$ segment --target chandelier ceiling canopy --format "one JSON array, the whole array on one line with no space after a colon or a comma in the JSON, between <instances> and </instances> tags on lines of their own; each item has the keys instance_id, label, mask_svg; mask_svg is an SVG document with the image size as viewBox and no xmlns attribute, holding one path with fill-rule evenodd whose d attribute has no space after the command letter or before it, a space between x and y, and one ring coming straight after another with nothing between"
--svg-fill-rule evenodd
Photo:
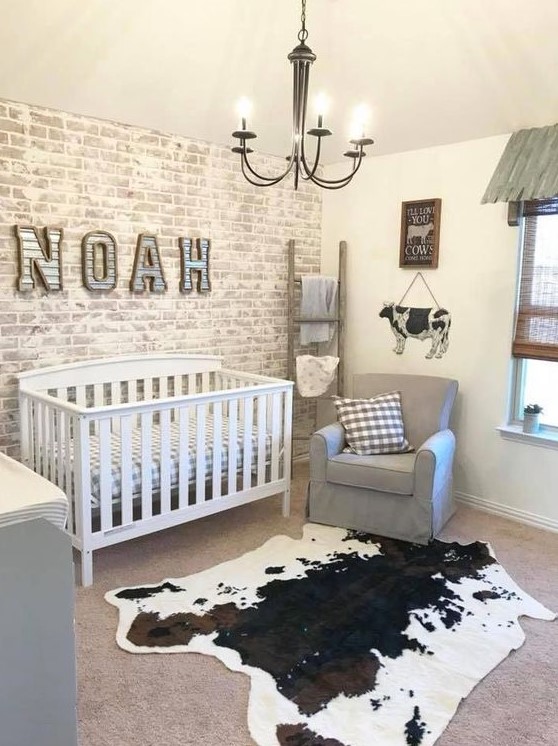
<instances>
[{"instance_id":1,"label":"chandelier ceiling canopy","mask_svg":"<svg viewBox=\"0 0 558 746\"><path fill-rule=\"evenodd\" d=\"M326 179L318 174L323 138L333 133L323 125L325 101L322 96L316 126L306 131L306 124L310 67L317 58L306 43L308 32L306 28L306 0L301 0L301 26L298 36L299 43L288 56L293 68L293 99L291 152L287 159L287 166L280 174L273 176L263 175L257 172L249 161L249 155L254 151L247 144L257 137L256 133L247 129L247 119L249 112L249 103L245 99L240 102L241 128L231 134L240 143L232 148L233 152L239 154L243 176L254 186L272 186L280 182L292 172L294 176L294 188L297 189L300 180L309 181L323 188L330 189L339 189L349 184L361 165L363 159L366 155L363 149L374 141L365 135L364 128L365 114L361 106L354 124L354 133L349 141L351 146L343 155L353 161L349 173L338 179ZM306 151L307 135L316 139L315 150L313 161L309 162Z\"/></svg>"}]
</instances>

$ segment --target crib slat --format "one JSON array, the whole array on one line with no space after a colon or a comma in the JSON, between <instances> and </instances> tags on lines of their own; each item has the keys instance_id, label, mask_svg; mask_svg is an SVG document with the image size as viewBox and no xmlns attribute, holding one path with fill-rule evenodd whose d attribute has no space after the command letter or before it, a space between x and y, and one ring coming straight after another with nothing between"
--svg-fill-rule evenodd
<instances>
[{"instance_id":1,"label":"crib slat","mask_svg":"<svg viewBox=\"0 0 558 746\"><path fill-rule=\"evenodd\" d=\"M74 417L72 419L74 440L75 486L76 503L75 508L76 534L83 540L82 555L82 569L83 567L83 552L91 554L87 548L92 531L91 479L89 420L80 418ZM92 577L82 577L82 584L91 584Z\"/></svg>"},{"instance_id":2,"label":"crib slat","mask_svg":"<svg viewBox=\"0 0 558 746\"><path fill-rule=\"evenodd\" d=\"M121 401L121 386L120 381L113 381L110 385L110 406L117 406ZM114 417L112 423L112 430L113 434L119 434L121 422L119 417ZM104 399L106 404L106 397L105 395Z\"/></svg>"},{"instance_id":3,"label":"crib slat","mask_svg":"<svg viewBox=\"0 0 558 746\"><path fill-rule=\"evenodd\" d=\"M100 480L100 504L101 530L104 531L110 530L113 526L112 503L112 473L111 422L110 418L105 417L99 421L99 458Z\"/></svg>"},{"instance_id":4,"label":"crib slat","mask_svg":"<svg viewBox=\"0 0 558 746\"><path fill-rule=\"evenodd\" d=\"M179 410L179 509L188 506L189 481L189 407L180 407Z\"/></svg>"},{"instance_id":5,"label":"crib slat","mask_svg":"<svg viewBox=\"0 0 558 746\"><path fill-rule=\"evenodd\" d=\"M76 466L77 460L76 455L72 451L76 444L75 435L75 421L68 413L63 413L64 419L64 486L63 488L68 500L69 508L67 527L69 531L73 534L75 530L74 512L75 506L75 490L76 486L72 469L72 465Z\"/></svg>"},{"instance_id":6,"label":"crib slat","mask_svg":"<svg viewBox=\"0 0 558 746\"><path fill-rule=\"evenodd\" d=\"M201 375L202 385L202 392L206 393L210 391L211 390L210 385L210 375L208 371L204 371Z\"/></svg>"},{"instance_id":7,"label":"crib slat","mask_svg":"<svg viewBox=\"0 0 558 746\"><path fill-rule=\"evenodd\" d=\"M266 442L267 420L267 395L258 396L257 403L257 485L265 484L266 462Z\"/></svg>"},{"instance_id":8,"label":"crib slat","mask_svg":"<svg viewBox=\"0 0 558 746\"><path fill-rule=\"evenodd\" d=\"M222 444L223 440L222 433L223 418L222 411L222 401L216 401L213 407L213 482L212 495L213 499L217 498L221 496L222 470Z\"/></svg>"},{"instance_id":9,"label":"crib slat","mask_svg":"<svg viewBox=\"0 0 558 746\"><path fill-rule=\"evenodd\" d=\"M104 395L104 384L94 384L93 391L94 389L93 402L95 407L103 406L105 404Z\"/></svg>"},{"instance_id":10,"label":"crib slat","mask_svg":"<svg viewBox=\"0 0 558 746\"><path fill-rule=\"evenodd\" d=\"M48 456L47 473L49 481L54 482L55 478L55 445L56 441L55 426L55 410L49 406L47 407L48 427L47 456Z\"/></svg>"},{"instance_id":11,"label":"crib slat","mask_svg":"<svg viewBox=\"0 0 558 746\"><path fill-rule=\"evenodd\" d=\"M49 441L48 422L48 410L46 404L43 403L41 407L41 471L41 475L48 479L48 445Z\"/></svg>"},{"instance_id":12,"label":"crib slat","mask_svg":"<svg viewBox=\"0 0 558 746\"><path fill-rule=\"evenodd\" d=\"M229 400L228 413L228 494L234 494L237 490L237 470L238 448L238 420L237 416L238 408L238 400Z\"/></svg>"},{"instance_id":13,"label":"crib slat","mask_svg":"<svg viewBox=\"0 0 558 746\"><path fill-rule=\"evenodd\" d=\"M117 405L121 403L121 386L120 381L113 381L111 384L111 405Z\"/></svg>"},{"instance_id":14,"label":"crib slat","mask_svg":"<svg viewBox=\"0 0 558 746\"><path fill-rule=\"evenodd\" d=\"M196 389L196 385L197 377L195 373L190 373L192 374L188 374L188 394L191 395L197 393Z\"/></svg>"},{"instance_id":15,"label":"crib slat","mask_svg":"<svg viewBox=\"0 0 558 746\"><path fill-rule=\"evenodd\" d=\"M244 430L243 445L243 489L249 489L251 485L251 470L253 443L253 408L254 398L249 396L244 399L243 416L243 426Z\"/></svg>"},{"instance_id":16,"label":"crib slat","mask_svg":"<svg viewBox=\"0 0 558 746\"><path fill-rule=\"evenodd\" d=\"M169 513L171 509L171 492L170 488L171 484L170 471L170 410L166 409L160 412L160 480L161 514Z\"/></svg>"},{"instance_id":17,"label":"crib slat","mask_svg":"<svg viewBox=\"0 0 558 746\"><path fill-rule=\"evenodd\" d=\"M127 525L133 521L132 463L133 465L132 452L132 415L128 415L120 417L121 471L121 498L122 524Z\"/></svg>"},{"instance_id":18,"label":"crib slat","mask_svg":"<svg viewBox=\"0 0 558 746\"><path fill-rule=\"evenodd\" d=\"M28 428L29 436L28 441L29 451L27 455L29 468L35 471L35 455L36 433L34 421L35 416L34 411L36 404L32 400L28 400L27 409Z\"/></svg>"},{"instance_id":19,"label":"crib slat","mask_svg":"<svg viewBox=\"0 0 558 746\"><path fill-rule=\"evenodd\" d=\"M152 459L152 412L141 413L141 478L142 500L142 519L144 519L152 517Z\"/></svg>"},{"instance_id":20,"label":"crib slat","mask_svg":"<svg viewBox=\"0 0 558 746\"><path fill-rule=\"evenodd\" d=\"M206 408L205 404L199 404L196 408L196 491L195 502L198 504L203 503L205 499L205 483L206 461L206 449L205 445L206 431Z\"/></svg>"},{"instance_id":21,"label":"crib slat","mask_svg":"<svg viewBox=\"0 0 558 746\"><path fill-rule=\"evenodd\" d=\"M150 378L144 378L144 401L151 401L153 398L153 380Z\"/></svg>"},{"instance_id":22,"label":"crib slat","mask_svg":"<svg viewBox=\"0 0 558 746\"><path fill-rule=\"evenodd\" d=\"M137 380L133 379L128 381L127 394L127 403L133 403L137 401ZM134 415L132 419L133 427L138 427L140 421L138 415Z\"/></svg>"},{"instance_id":23,"label":"crib slat","mask_svg":"<svg viewBox=\"0 0 558 746\"><path fill-rule=\"evenodd\" d=\"M36 444L35 451L35 471L41 475L42 465L41 466L42 459L43 440L42 429L42 416L43 402L35 402L34 407L34 422L35 444Z\"/></svg>"},{"instance_id":24,"label":"crib slat","mask_svg":"<svg viewBox=\"0 0 558 746\"><path fill-rule=\"evenodd\" d=\"M137 379L132 379L128 381L127 396L127 403L137 402Z\"/></svg>"},{"instance_id":25,"label":"crib slat","mask_svg":"<svg viewBox=\"0 0 558 746\"><path fill-rule=\"evenodd\" d=\"M59 409L56 413L56 436L55 434L56 452L55 482L63 491L64 487L64 481L63 477L64 469L64 455L65 435L64 435L66 424L65 412Z\"/></svg>"},{"instance_id":26,"label":"crib slat","mask_svg":"<svg viewBox=\"0 0 558 746\"><path fill-rule=\"evenodd\" d=\"M31 405L31 401L19 390L18 402L19 400L19 414L20 436L20 447L21 461L29 467L29 445L30 441L29 420L29 409Z\"/></svg>"},{"instance_id":27,"label":"crib slat","mask_svg":"<svg viewBox=\"0 0 558 746\"><path fill-rule=\"evenodd\" d=\"M81 407L86 408L86 385L75 386L76 404Z\"/></svg>"},{"instance_id":28,"label":"crib slat","mask_svg":"<svg viewBox=\"0 0 558 746\"><path fill-rule=\"evenodd\" d=\"M175 376L174 377L174 397L178 397L182 396L183 392L182 389L182 377L181 375L177 375Z\"/></svg>"},{"instance_id":29,"label":"crib slat","mask_svg":"<svg viewBox=\"0 0 558 746\"><path fill-rule=\"evenodd\" d=\"M281 393L273 393L272 398L271 427L271 436L272 440L271 449L271 481L276 481L279 477L279 459L280 449L281 427Z\"/></svg>"},{"instance_id":30,"label":"crib slat","mask_svg":"<svg viewBox=\"0 0 558 746\"><path fill-rule=\"evenodd\" d=\"M168 380L166 376L164 376L159 379L159 398L167 398L168 396Z\"/></svg>"}]
</instances>

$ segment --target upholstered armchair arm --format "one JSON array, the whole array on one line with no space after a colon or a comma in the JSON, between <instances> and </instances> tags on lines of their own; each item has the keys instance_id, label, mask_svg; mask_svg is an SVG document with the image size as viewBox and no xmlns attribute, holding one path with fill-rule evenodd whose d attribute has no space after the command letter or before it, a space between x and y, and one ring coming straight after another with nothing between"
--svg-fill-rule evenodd
<instances>
[{"instance_id":1,"label":"upholstered armchair arm","mask_svg":"<svg viewBox=\"0 0 558 746\"><path fill-rule=\"evenodd\" d=\"M322 428L313 434L310 441L310 480L325 481L326 475L326 463L328 459L342 452L345 445L345 431L341 424L336 422Z\"/></svg>"},{"instance_id":2,"label":"upholstered armchair arm","mask_svg":"<svg viewBox=\"0 0 558 746\"><path fill-rule=\"evenodd\" d=\"M447 429L436 433L426 440L424 444L418 449L415 464L414 493L416 497L433 500L451 477L455 447L455 436L451 430Z\"/></svg>"}]
</instances>

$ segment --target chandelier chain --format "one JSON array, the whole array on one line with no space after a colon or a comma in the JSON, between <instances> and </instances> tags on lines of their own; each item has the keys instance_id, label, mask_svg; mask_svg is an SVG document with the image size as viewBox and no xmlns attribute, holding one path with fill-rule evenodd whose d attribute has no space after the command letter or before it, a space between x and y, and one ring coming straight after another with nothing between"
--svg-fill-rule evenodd
<instances>
[{"instance_id":1,"label":"chandelier chain","mask_svg":"<svg viewBox=\"0 0 558 746\"><path fill-rule=\"evenodd\" d=\"M308 36L308 32L306 28L306 0L302 0L301 21L301 28L298 34L298 38L301 43L303 43L307 40Z\"/></svg>"}]
</instances>

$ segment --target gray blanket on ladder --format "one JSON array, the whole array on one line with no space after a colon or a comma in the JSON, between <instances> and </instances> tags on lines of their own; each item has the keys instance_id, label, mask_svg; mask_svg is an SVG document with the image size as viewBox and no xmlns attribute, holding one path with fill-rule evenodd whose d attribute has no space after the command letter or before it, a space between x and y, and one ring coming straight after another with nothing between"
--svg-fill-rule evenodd
<instances>
[{"instance_id":1,"label":"gray blanket on ladder","mask_svg":"<svg viewBox=\"0 0 558 746\"><path fill-rule=\"evenodd\" d=\"M322 318L335 315L338 282L336 277L316 275L302 275L301 280L302 288L300 310L302 318ZM310 323L301 323L300 330L300 345L306 345L317 342L327 342L333 337L334 325L326 322L314 322Z\"/></svg>"}]
</instances>

